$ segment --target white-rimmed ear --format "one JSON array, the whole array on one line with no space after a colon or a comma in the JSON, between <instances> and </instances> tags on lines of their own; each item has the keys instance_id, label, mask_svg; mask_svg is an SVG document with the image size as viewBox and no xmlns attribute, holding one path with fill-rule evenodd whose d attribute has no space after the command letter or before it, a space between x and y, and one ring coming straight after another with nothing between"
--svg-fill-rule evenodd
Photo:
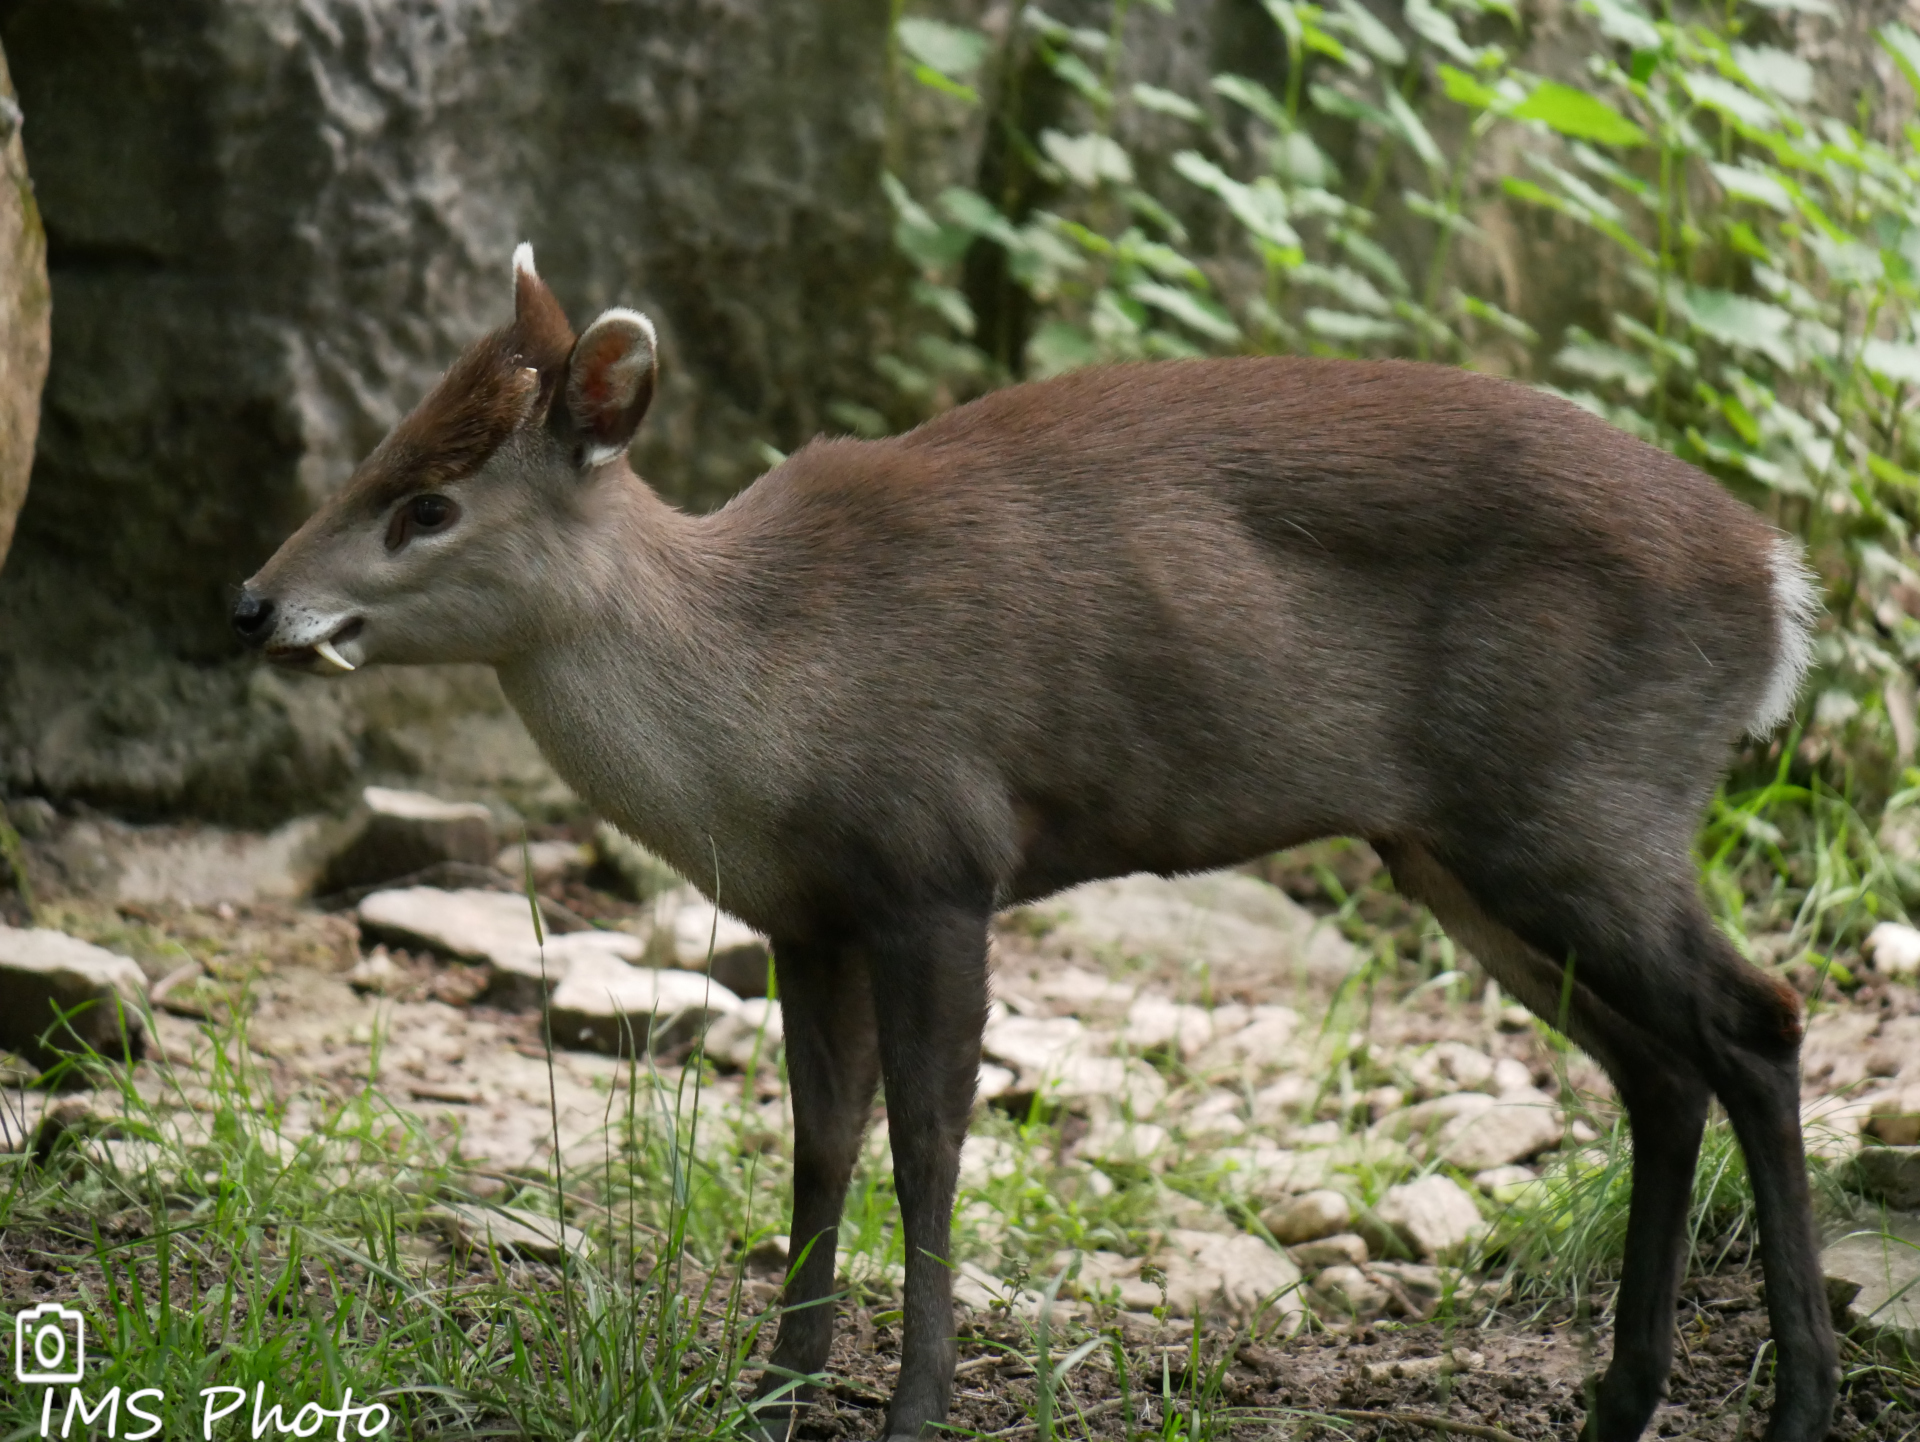
<instances>
[{"instance_id":1,"label":"white-rimmed ear","mask_svg":"<svg viewBox=\"0 0 1920 1442\"><path fill-rule=\"evenodd\" d=\"M516 246L512 254L512 268L516 292L523 275L532 279L538 279L538 273L535 267L533 250L530 242L523 241Z\"/></svg>"},{"instance_id":2,"label":"white-rimmed ear","mask_svg":"<svg viewBox=\"0 0 1920 1442\"><path fill-rule=\"evenodd\" d=\"M615 308L603 312L578 339L570 361L565 398L569 414L584 443L581 463L585 468L599 465L625 452L652 399L657 369L656 333L650 320L631 309Z\"/></svg>"}]
</instances>

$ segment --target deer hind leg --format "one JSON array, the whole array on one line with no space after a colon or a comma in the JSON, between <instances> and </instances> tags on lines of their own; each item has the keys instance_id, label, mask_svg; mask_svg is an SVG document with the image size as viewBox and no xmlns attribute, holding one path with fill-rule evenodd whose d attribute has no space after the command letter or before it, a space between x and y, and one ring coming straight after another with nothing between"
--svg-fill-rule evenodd
<instances>
[{"instance_id":1,"label":"deer hind leg","mask_svg":"<svg viewBox=\"0 0 1920 1442\"><path fill-rule=\"evenodd\" d=\"M1581 982L1566 987L1562 968L1487 913L1455 876L1418 845L1385 843L1380 847L1399 889L1427 905L1454 939L1468 948L1507 992L1571 1038L1598 1061L1613 1080L1629 1115L1633 1138L1631 1202L1622 1277L1614 1314L1614 1350L1584 1434L1595 1442L1622 1442L1639 1436L1667 1391L1672 1361L1676 1297L1684 1274L1689 1201L1710 1092L1704 1078L1651 1032L1612 1009Z\"/></svg>"},{"instance_id":2,"label":"deer hind leg","mask_svg":"<svg viewBox=\"0 0 1920 1442\"><path fill-rule=\"evenodd\" d=\"M841 944L775 939L774 951L795 1130L794 1198L790 1229L792 1265L786 1285L776 1344L755 1393L758 1398L787 1389L779 1398L758 1408L764 1431L776 1439L789 1436L813 1389L792 1379L821 1372L828 1360L833 1334L832 1298L839 1220L877 1085L879 1065L870 988L860 960Z\"/></svg>"},{"instance_id":3,"label":"deer hind leg","mask_svg":"<svg viewBox=\"0 0 1920 1442\"><path fill-rule=\"evenodd\" d=\"M1423 884L1468 931L1491 920L1482 942L1496 973L1532 1008L1556 1021L1563 968L1548 956L1572 957L1576 979L1569 1035L1590 1048L1620 1089L1636 1134L1633 1200L1615 1362L1627 1362L1617 1379L1611 1368L1593 1426L1602 1439L1634 1436L1656 1401L1670 1355L1673 1288L1703 1107L1702 1084L1721 1100L1747 1160L1754 1192L1773 1341L1777 1350L1776 1399L1767 1442L1811 1442L1825 1435L1837 1389L1837 1351L1825 1299L1799 1120L1799 999L1786 987L1747 964L1711 924L1684 860L1665 866L1647 859L1669 853L1539 854L1474 844L1463 835L1458 861L1404 848L1402 857L1417 893ZM1528 966L1491 960L1498 955L1533 955ZM1684 835L1669 854L1685 857Z\"/></svg>"}]
</instances>

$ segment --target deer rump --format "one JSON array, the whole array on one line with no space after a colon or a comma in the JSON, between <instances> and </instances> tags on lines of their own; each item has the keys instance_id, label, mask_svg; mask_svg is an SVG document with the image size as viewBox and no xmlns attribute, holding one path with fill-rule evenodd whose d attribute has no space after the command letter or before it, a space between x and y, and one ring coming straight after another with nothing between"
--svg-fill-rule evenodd
<instances>
[{"instance_id":1,"label":"deer rump","mask_svg":"<svg viewBox=\"0 0 1920 1442\"><path fill-rule=\"evenodd\" d=\"M1763 734L1792 710L1817 601L1796 549L1704 475L1565 402L1504 381L1421 364L1247 358L1114 367L1000 391L889 441L811 443L710 517L687 517L660 502L622 457L654 389L654 331L633 311L607 311L577 341L524 247L515 258L516 323L482 341L241 593L235 627L283 665L341 670L365 660L488 661L546 755L585 799L773 938L794 1117L794 1267L758 1407L763 1426L791 1430L831 1347L836 1228L876 1088L883 1079L907 1258L900 1371L886 1432L918 1437L947 1418L954 1362L948 1234L988 995L988 924L995 908L1106 875L1224 866L1324 834L1362 835L1503 986L1595 1056L1613 1079L1634 1127L1634 1192L1609 1365L1588 1428L1602 1442L1638 1436L1667 1387L1693 1170L1711 1097L1723 1101L1752 1176L1777 1364L1771 1442L1822 1436L1838 1384L1799 1127L1798 998L1738 955L1702 907L1689 851L1700 812L1742 729Z\"/></svg>"}]
</instances>

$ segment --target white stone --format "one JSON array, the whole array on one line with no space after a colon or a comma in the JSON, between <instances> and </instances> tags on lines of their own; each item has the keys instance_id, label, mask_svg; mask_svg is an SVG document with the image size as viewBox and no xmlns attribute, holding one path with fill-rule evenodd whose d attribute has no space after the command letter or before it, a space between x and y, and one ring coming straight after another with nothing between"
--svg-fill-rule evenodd
<instances>
[{"instance_id":1,"label":"white stone","mask_svg":"<svg viewBox=\"0 0 1920 1442\"><path fill-rule=\"evenodd\" d=\"M1182 968L1190 962L1263 970L1276 977L1344 978L1359 965L1359 953L1332 924L1315 917L1276 888L1236 871L1168 879L1144 874L1086 884L1061 894L1035 909L1058 920L1043 940L1048 947L1086 955L1139 959Z\"/></svg>"},{"instance_id":2,"label":"white stone","mask_svg":"<svg viewBox=\"0 0 1920 1442\"><path fill-rule=\"evenodd\" d=\"M501 848L494 858L494 868L517 880L523 878L530 865L535 883L542 885L575 872L582 872L592 865L594 854L592 848L584 844L561 840L545 840L523 844L515 843Z\"/></svg>"},{"instance_id":3,"label":"white stone","mask_svg":"<svg viewBox=\"0 0 1920 1442\"><path fill-rule=\"evenodd\" d=\"M56 1063L59 1052L78 1050L81 1042L103 1056L141 1055L146 1027L144 1011L147 987L144 974L134 960L55 930L0 927L0 1045L43 1069ZM53 1049L42 1047L39 1038L53 1027L62 1012L70 1017L66 1026L52 1038Z\"/></svg>"},{"instance_id":4,"label":"white stone","mask_svg":"<svg viewBox=\"0 0 1920 1442\"><path fill-rule=\"evenodd\" d=\"M1324 1185L1330 1174L1333 1160L1326 1151L1293 1151L1265 1144L1248 1147L1223 1147L1215 1149L1211 1159L1229 1189L1256 1203L1265 1203L1281 1200L1293 1194L1311 1191Z\"/></svg>"},{"instance_id":5,"label":"white stone","mask_svg":"<svg viewBox=\"0 0 1920 1442\"><path fill-rule=\"evenodd\" d=\"M1496 1066L1492 1058L1475 1048L1456 1041L1442 1041L1415 1057L1408 1067L1408 1076L1421 1097L1435 1097L1453 1093L1489 1090L1495 1078Z\"/></svg>"},{"instance_id":6,"label":"white stone","mask_svg":"<svg viewBox=\"0 0 1920 1442\"><path fill-rule=\"evenodd\" d=\"M1396 1230L1422 1258L1451 1254L1487 1230L1487 1225L1472 1197L1450 1178L1432 1175L1389 1188L1376 1210L1381 1220Z\"/></svg>"},{"instance_id":7,"label":"white stone","mask_svg":"<svg viewBox=\"0 0 1920 1442\"><path fill-rule=\"evenodd\" d=\"M740 1008L741 1000L721 984L698 973L633 966L603 952L584 952L573 960L566 976L553 991L550 1017L555 1045L619 1054L635 1049L667 1049L693 1037L714 1019Z\"/></svg>"},{"instance_id":8,"label":"white stone","mask_svg":"<svg viewBox=\"0 0 1920 1442\"><path fill-rule=\"evenodd\" d=\"M1873 928L1866 941L1864 949L1875 970L1885 976L1907 979L1920 975L1920 929L1897 922L1882 922Z\"/></svg>"},{"instance_id":9,"label":"white stone","mask_svg":"<svg viewBox=\"0 0 1920 1442\"><path fill-rule=\"evenodd\" d=\"M1251 1099L1250 1111L1253 1122L1258 1126L1273 1129L1290 1127L1298 1120L1301 1109L1313 1101L1319 1090L1319 1084L1313 1079L1299 1075L1286 1075L1257 1091Z\"/></svg>"},{"instance_id":10,"label":"white stone","mask_svg":"<svg viewBox=\"0 0 1920 1442\"><path fill-rule=\"evenodd\" d=\"M1492 1081L1492 1089L1496 1095L1533 1089L1533 1071L1525 1063L1510 1057L1502 1057L1495 1060Z\"/></svg>"},{"instance_id":11,"label":"white stone","mask_svg":"<svg viewBox=\"0 0 1920 1442\"><path fill-rule=\"evenodd\" d=\"M1521 1161L1559 1143L1565 1132L1564 1120L1554 1100L1530 1087L1505 1093L1498 1099L1479 1092L1454 1093L1419 1104L1385 1118L1380 1125L1385 1134L1408 1140L1416 1156L1436 1157L1469 1173Z\"/></svg>"},{"instance_id":12,"label":"white stone","mask_svg":"<svg viewBox=\"0 0 1920 1442\"><path fill-rule=\"evenodd\" d=\"M1286 1064L1292 1058L1292 1043L1300 1024L1299 1014L1291 1008L1272 1004L1260 1004L1249 1008L1246 1022L1228 1033L1216 1028L1216 1036L1192 1058L1194 1068L1203 1072L1228 1069L1246 1065L1261 1069L1272 1069Z\"/></svg>"},{"instance_id":13,"label":"white stone","mask_svg":"<svg viewBox=\"0 0 1920 1442\"><path fill-rule=\"evenodd\" d=\"M959 1184L962 1189L977 1192L995 1181L1014 1176L1020 1170L1021 1156L1019 1149L1001 1138L971 1134L964 1142L959 1163Z\"/></svg>"},{"instance_id":14,"label":"white stone","mask_svg":"<svg viewBox=\"0 0 1920 1442\"><path fill-rule=\"evenodd\" d=\"M771 1070L783 1042L783 1018L780 1005L764 997L740 1001L737 1008L717 1018L708 1028L703 1041L704 1054L725 1066L744 1071L750 1064Z\"/></svg>"},{"instance_id":15,"label":"white stone","mask_svg":"<svg viewBox=\"0 0 1920 1442\"><path fill-rule=\"evenodd\" d=\"M558 1262L564 1250L583 1257L588 1252L588 1238L582 1230L537 1213L517 1207L488 1207L459 1203L445 1203L435 1208L430 1214L453 1243L475 1248L491 1247L543 1261Z\"/></svg>"},{"instance_id":16,"label":"white stone","mask_svg":"<svg viewBox=\"0 0 1920 1442\"><path fill-rule=\"evenodd\" d=\"M1264 1311L1293 1323L1304 1315L1305 1307L1301 1292L1302 1274L1292 1259L1253 1235L1172 1229L1155 1259L1166 1275L1167 1307L1173 1315L1198 1316L1218 1310L1243 1319Z\"/></svg>"},{"instance_id":17,"label":"white stone","mask_svg":"<svg viewBox=\"0 0 1920 1442\"><path fill-rule=\"evenodd\" d=\"M764 968L769 954L768 940L745 923L693 892L675 908L672 920L673 964L691 970L708 970L710 960L716 973L723 973L729 965L756 964Z\"/></svg>"},{"instance_id":18,"label":"white stone","mask_svg":"<svg viewBox=\"0 0 1920 1442\"><path fill-rule=\"evenodd\" d=\"M538 946L529 901L524 895L502 891L472 889L451 891L428 887L412 887L375 892L362 899L355 911L364 929L407 946L423 947L464 960L494 962L505 955L518 958Z\"/></svg>"},{"instance_id":19,"label":"white stone","mask_svg":"<svg viewBox=\"0 0 1920 1442\"><path fill-rule=\"evenodd\" d=\"M1384 1315L1392 1299L1391 1291L1378 1280L1350 1262L1328 1266L1315 1277L1310 1292L1314 1312L1330 1320L1369 1320Z\"/></svg>"},{"instance_id":20,"label":"white stone","mask_svg":"<svg viewBox=\"0 0 1920 1442\"><path fill-rule=\"evenodd\" d=\"M1838 1294L1850 1328L1858 1327L1908 1351L1920 1350L1920 1215L1887 1213L1884 1228L1864 1229L1843 1237L1823 1249L1821 1259L1830 1295Z\"/></svg>"},{"instance_id":21,"label":"white stone","mask_svg":"<svg viewBox=\"0 0 1920 1442\"><path fill-rule=\"evenodd\" d=\"M1120 1116L1103 1116L1095 1119L1079 1145L1080 1156L1088 1160L1110 1164L1154 1164L1164 1167L1174 1159L1170 1144L1172 1139L1166 1128L1149 1122L1132 1121Z\"/></svg>"},{"instance_id":22,"label":"white stone","mask_svg":"<svg viewBox=\"0 0 1920 1442\"><path fill-rule=\"evenodd\" d=\"M984 1102L990 1102L1016 1093L1018 1085L1018 1076L1013 1070L995 1063L983 1060L979 1066L976 1087L976 1100Z\"/></svg>"},{"instance_id":23,"label":"white stone","mask_svg":"<svg viewBox=\"0 0 1920 1442\"><path fill-rule=\"evenodd\" d=\"M1353 1233L1339 1233L1288 1247L1288 1253L1304 1271L1313 1272L1335 1265L1365 1266L1369 1259L1369 1249L1363 1237Z\"/></svg>"},{"instance_id":24,"label":"white stone","mask_svg":"<svg viewBox=\"0 0 1920 1442\"><path fill-rule=\"evenodd\" d=\"M1170 1048L1184 1059L1194 1056L1212 1037L1214 1030L1213 1018L1205 1008L1172 1002L1162 997L1143 995L1135 1000L1126 1013L1119 1039L1135 1052Z\"/></svg>"},{"instance_id":25,"label":"white stone","mask_svg":"<svg viewBox=\"0 0 1920 1442\"><path fill-rule=\"evenodd\" d=\"M1352 1209L1347 1197L1335 1190L1321 1188L1290 1197L1274 1205L1262 1214L1262 1222L1283 1246L1310 1242L1347 1231L1352 1221Z\"/></svg>"},{"instance_id":26,"label":"white stone","mask_svg":"<svg viewBox=\"0 0 1920 1442\"><path fill-rule=\"evenodd\" d=\"M1022 1073L1038 1077L1056 1069L1064 1058L1104 1050L1100 1040L1079 1020L1069 1017L1046 1018L1006 1015L990 1019L983 1034L982 1049L989 1056Z\"/></svg>"}]
</instances>

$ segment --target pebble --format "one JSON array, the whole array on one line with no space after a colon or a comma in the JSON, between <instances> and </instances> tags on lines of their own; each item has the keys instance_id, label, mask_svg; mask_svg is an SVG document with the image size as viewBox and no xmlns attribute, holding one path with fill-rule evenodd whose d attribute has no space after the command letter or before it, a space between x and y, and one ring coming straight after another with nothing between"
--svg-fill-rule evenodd
<instances>
[{"instance_id":1,"label":"pebble","mask_svg":"<svg viewBox=\"0 0 1920 1442\"><path fill-rule=\"evenodd\" d=\"M1432 1175L1389 1188L1375 1210L1381 1221L1392 1227L1419 1257L1431 1257L1453 1254L1488 1229L1472 1196L1448 1177Z\"/></svg>"}]
</instances>

